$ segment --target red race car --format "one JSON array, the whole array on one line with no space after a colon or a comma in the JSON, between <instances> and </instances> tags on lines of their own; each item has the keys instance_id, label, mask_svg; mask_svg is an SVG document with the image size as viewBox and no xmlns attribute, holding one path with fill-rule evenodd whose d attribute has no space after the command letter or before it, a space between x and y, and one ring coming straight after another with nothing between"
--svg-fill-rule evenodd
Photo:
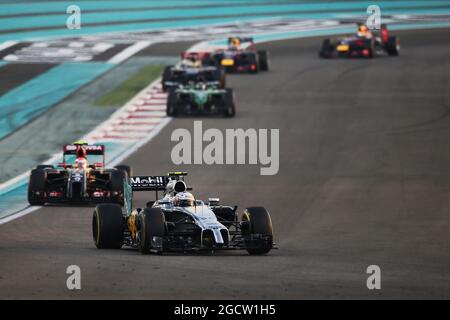
<instances>
[{"instance_id":1,"label":"red race car","mask_svg":"<svg viewBox=\"0 0 450 320\"><path fill-rule=\"evenodd\" d=\"M56 166L50 165L39 165L31 171L28 188L28 202L32 205L43 205L46 203L59 203L108 202L117 203L122 205L124 200L124 184L131 173L130 167L124 165L109 169L105 168L105 145L89 145L84 142L78 142L73 144L64 146L63 151L63 162ZM88 156L92 157L94 156L101 157L101 161L97 162L89 163ZM68 163L66 157L68 156L75 157L72 163Z\"/></svg>"}]
</instances>

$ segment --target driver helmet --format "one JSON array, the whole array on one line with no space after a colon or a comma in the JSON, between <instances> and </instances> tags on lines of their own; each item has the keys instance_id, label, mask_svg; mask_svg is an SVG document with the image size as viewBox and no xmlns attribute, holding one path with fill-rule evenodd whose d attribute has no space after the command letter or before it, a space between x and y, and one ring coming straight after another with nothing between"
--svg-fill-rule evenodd
<instances>
[{"instance_id":1,"label":"driver helmet","mask_svg":"<svg viewBox=\"0 0 450 320\"><path fill-rule=\"evenodd\" d=\"M174 205L180 207L190 207L195 206L195 199L194 197L191 193L187 192L180 192L175 195L173 202Z\"/></svg>"},{"instance_id":2,"label":"driver helmet","mask_svg":"<svg viewBox=\"0 0 450 320\"><path fill-rule=\"evenodd\" d=\"M360 23L359 25L358 23L358 29L357 33L358 37L368 37L372 34L371 33L368 27L364 24Z\"/></svg>"},{"instance_id":3,"label":"driver helmet","mask_svg":"<svg viewBox=\"0 0 450 320\"><path fill-rule=\"evenodd\" d=\"M188 59L183 59L181 65L184 67L192 67L194 66L194 62L192 60Z\"/></svg>"},{"instance_id":4,"label":"driver helmet","mask_svg":"<svg viewBox=\"0 0 450 320\"><path fill-rule=\"evenodd\" d=\"M182 64L183 67L188 68L200 68L201 66L201 61L194 58L190 58L186 59L183 59L181 64Z\"/></svg>"},{"instance_id":5,"label":"driver helmet","mask_svg":"<svg viewBox=\"0 0 450 320\"><path fill-rule=\"evenodd\" d=\"M201 77L195 85L195 89L200 90L206 90L206 84L202 78Z\"/></svg>"},{"instance_id":6,"label":"driver helmet","mask_svg":"<svg viewBox=\"0 0 450 320\"><path fill-rule=\"evenodd\" d=\"M239 47L240 45L240 39L238 38L234 38L231 40L231 44L236 47Z\"/></svg>"},{"instance_id":7,"label":"driver helmet","mask_svg":"<svg viewBox=\"0 0 450 320\"><path fill-rule=\"evenodd\" d=\"M75 161L75 166L76 168L81 170L85 170L88 168L87 153L85 148L81 147L77 149L76 155L77 157Z\"/></svg>"}]
</instances>

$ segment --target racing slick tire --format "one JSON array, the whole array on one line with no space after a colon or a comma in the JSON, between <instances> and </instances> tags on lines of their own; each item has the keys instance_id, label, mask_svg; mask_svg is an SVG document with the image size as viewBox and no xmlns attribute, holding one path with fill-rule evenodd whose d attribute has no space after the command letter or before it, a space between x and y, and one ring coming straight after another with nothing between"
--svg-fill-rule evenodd
<instances>
[{"instance_id":1,"label":"racing slick tire","mask_svg":"<svg viewBox=\"0 0 450 320\"><path fill-rule=\"evenodd\" d=\"M167 91L167 87L165 86L165 82L168 81L170 81L172 73L171 70L173 66L166 66L163 71L162 78L162 89L165 93Z\"/></svg>"},{"instance_id":2,"label":"racing slick tire","mask_svg":"<svg viewBox=\"0 0 450 320\"><path fill-rule=\"evenodd\" d=\"M216 71L215 72L215 80L219 82L219 88L221 89L225 89L226 85L226 77L224 69L222 67L218 67Z\"/></svg>"},{"instance_id":3,"label":"racing slick tire","mask_svg":"<svg viewBox=\"0 0 450 320\"><path fill-rule=\"evenodd\" d=\"M367 39L366 42L366 48L364 49L368 50L368 53L366 57L367 58L371 59L374 58L375 54L375 41L372 39Z\"/></svg>"},{"instance_id":4,"label":"racing slick tire","mask_svg":"<svg viewBox=\"0 0 450 320\"><path fill-rule=\"evenodd\" d=\"M258 51L258 55L259 67L261 71L269 71L269 63L268 52L266 51Z\"/></svg>"},{"instance_id":5,"label":"racing slick tire","mask_svg":"<svg viewBox=\"0 0 450 320\"><path fill-rule=\"evenodd\" d=\"M132 176L132 170L130 166L126 165L120 165L113 167L116 169L121 170L127 173L127 176L130 177Z\"/></svg>"},{"instance_id":6,"label":"racing slick tire","mask_svg":"<svg viewBox=\"0 0 450 320\"><path fill-rule=\"evenodd\" d=\"M123 200L124 192L124 182L127 178L127 174L125 171L121 170L115 170L111 172L111 193L112 191L113 195L111 198L112 202L116 203L120 205L124 205L124 198Z\"/></svg>"},{"instance_id":7,"label":"racing slick tire","mask_svg":"<svg viewBox=\"0 0 450 320\"><path fill-rule=\"evenodd\" d=\"M236 109L234 96L233 89L226 89L226 91L224 99L224 116L227 117L234 117L235 115Z\"/></svg>"},{"instance_id":8,"label":"racing slick tire","mask_svg":"<svg viewBox=\"0 0 450 320\"><path fill-rule=\"evenodd\" d=\"M118 204L100 204L95 207L93 216L92 227L93 237L96 247L100 249L119 249L122 247L124 238L124 220L121 208Z\"/></svg>"},{"instance_id":9,"label":"racing slick tire","mask_svg":"<svg viewBox=\"0 0 450 320\"><path fill-rule=\"evenodd\" d=\"M223 56L222 54L218 54L216 53L217 54L212 55L210 59L211 59L211 65L216 66L218 68L223 68L221 64L221 63ZM224 70L225 72L225 69Z\"/></svg>"},{"instance_id":10,"label":"racing slick tire","mask_svg":"<svg viewBox=\"0 0 450 320\"><path fill-rule=\"evenodd\" d=\"M248 54L248 63L256 66L254 70L249 72L253 73L258 73L260 70L260 66L257 54L252 52Z\"/></svg>"},{"instance_id":11,"label":"racing slick tire","mask_svg":"<svg viewBox=\"0 0 450 320\"><path fill-rule=\"evenodd\" d=\"M324 39L322 43L322 46L319 52L319 57L324 58L331 58L333 54L334 48L335 47L331 44L331 40L328 38L326 39Z\"/></svg>"},{"instance_id":12,"label":"racing slick tire","mask_svg":"<svg viewBox=\"0 0 450 320\"><path fill-rule=\"evenodd\" d=\"M399 54L399 47L397 39L397 37L393 36L391 37L389 37L387 43L385 44L386 52L387 52L389 56L398 56Z\"/></svg>"},{"instance_id":13,"label":"racing slick tire","mask_svg":"<svg viewBox=\"0 0 450 320\"><path fill-rule=\"evenodd\" d=\"M273 231L271 218L269 212L263 207L250 207L246 209L242 217L242 221L249 221L249 234L257 234L265 236L270 236L271 240L273 236ZM260 255L268 253L272 248L272 244L263 243L259 248L246 249L250 255Z\"/></svg>"},{"instance_id":14,"label":"racing slick tire","mask_svg":"<svg viewBox=\"0 0 450 320\"><path fill-rule=\"evenodd\" d=\"M370 59L374 58L374 50L371 48L366 49L370 51L369 52L366 58Z\"/></svg>"},{"instance_id":15,"label":"racing slick tire","mask_svg":"<svg viewBox=\"0 0 450 320\"><path fill-rule=\"evenodd\" d=\"M150 250L160 253L163 251L162 244L160 248L155 248L151 244L153 237L164 237L165 233L165 218L164 214L160 208L145 208L143 212L139 214L138 221L138 230L140 237L138 246L139 250L142 254L146 254L150 253Z\"/></svg>"},{"instance_id":16,"label":"racing slick tire","mask_svg":"<svg viewBox=\"0 0 450 320\"><path fill-rule=\"evenodd\" d=\"M167 116L174 117L178 116L177 115L177 98L176 93L174 90L170 90L168 95L166 108L166 112Z\"/></svg>"},{"instance_id":17,"label":"racing slick tire","mask_svg":"<svg viewBox=\"0 0 450 320\"><path fill-rule=\"evenodd\" d=\"M44 205L46 201L45 193L46 179L47 175L45 170L41 169L33 169L30 175L28 189L28 201L30 205ZM36 196L35 192L39 192L41 194Z\"/></svg>"}]
</instances>

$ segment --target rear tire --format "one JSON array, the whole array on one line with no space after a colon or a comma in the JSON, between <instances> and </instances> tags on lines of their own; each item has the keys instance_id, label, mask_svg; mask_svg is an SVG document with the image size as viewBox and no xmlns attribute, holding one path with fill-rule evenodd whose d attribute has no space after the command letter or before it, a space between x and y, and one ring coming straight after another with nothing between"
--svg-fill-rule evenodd
<instances>
[{"instance_id":1,"label":"rear tire","mask_svg":"<svg viewBox=\"0 0 450 320\"><path fill-rule=\"evenodd\" d=\"M367 41L367 50L369 50L369 54L368 54L367 58L371 59L375 57L375 41L372 39L368 40Z\"/></svg>"},{"instance_id":2,"label":"rear tire","mask_svg":"<svg viewBox=\"0 0 450 320\"><path fill-rule=\"evenodd\" d=\"M117 165L119 166L115 166L114 168L122 171L127 173L127 176L130 177L132 176L132 170L130 166L126 165Z\"/></svg>"},{"instance_id":3,"label":"rear tire","mask_svg":"<svg viewBox=\"0 0 450 320\"><path fill-rule=\"evenodd\" d=\"M47 175L45 170L41 169L35 169L31 171L29 180L28 189L28 201L30 205L44 205L46 201L45 191L46 183L46 179ZM39 192L41 194L36 196L35 192Z\"/></svg>"},{"instance_id":4,"label":"rear tire","mask_svg":"<svg viewBox=\"0 0 450 320\"><path fill-rule=\"evenodd\" d=\"M165 86L165 82L168 81L170 81L172 73L171 70L173 66L166 66L164 69L162 76L162 89L165 93L167 91L167 87Z\"/></svg>"},{"instance_id":5,"label":"rear tire","mask_svg":"<svg viewBox=\"0 0 450 320\"><path fill-rule=\"evenodd\" d=\"M236 108L235 103L234 94L232 89L226 89L226 91L224 99L224 116L227 117L233 117L235 116Z\"/></svg>"},{"instance_id":6,"label":"rear tire","mask_svg":"<svg viewBox=\"0 0 450 320\"><path fill-rule=\"evenodd\" d=\"M242 219L242 221L249 221L250 226L249 230L250 234L259 234L265 236L270 236L271 240L273 237L273 232L272 223L270 215L267 210L263 207L248 207L244 212ZM250 255L262 255L268 253L272 248L272 243L268 244L262 244L260 248L253 248L247 250Z\"/></svg>"},{"instance_id":7,"label":"rear tire","mask_svg":"<svg viewBox=\"0 0 450 320\"><path fill-rule=\"evenodd\" d=\"M252 52L248 54L249 62L249 64L254 65L255 65L255 70L249 72L255 73L258 73L260 70L260 65L258 59L258 55L255 53Z\"/></svg>"},{"instance_id":8,"label":"rear tire","mask_svg":"<svg viewBox=\"0 0 450 320\"><path fill-rule=\"evenodd\" d=\"M119 249L123 246L124 220L121 208L118 204L99 204L94 210L92 227L94 242L97 248L102 249Z\"/></svg>"},{"instance_id":9,"label":"rear tire","mask_svg":"<svg viewBox=\"0 0 450 320\"><path fill-rule=\"evenodd\" d=\"M139 251L143 254L148 254L152 248L151 242L154 236L160 237L164 237L165 233L165 218L164 214L160 208L145 208L143 212L139 214L140 239L139 244ZM158 252L162 252L161 248Z\"/></svg>"},{"instance_id":10,"label":"rear tire","mask_svg":"<svg viewBox=\"0 0 450 320\"><path fill-rule=\"evenodd\" d=\"M334 49L329 38L325 39L324 39L322 43L322 46L319 52L319 57L326 58L330 58L332 57L332 53Z\"/></svg>"},{"instance_id":11,"label":"rear tire","mask_svg":"<svg viewBox=\"0 0 450 320\"><path fill-rule=\"evenodd\" d=\"M122 206L124 205L124 183L127 178L127 174L125 171L121 170L115 170L111 172L111 192L117 192L117 195L111 197L112 202L116 203Z\"/></svg>"},{"instance_id":12,"label":"rear tire","mask_svg":"<svg viewBox=\"0 0 450 320\"><path fill-rule=\"evenodd\" d=\"M394 37L389 37L387 42L385 45L386 50L389 56L398 56L399 54L399 45L397 39L397 37L393 36Z\"/></svg>"},{"instance_id":13,"label":"rear tire","mask_svg":"<svg viewBox=\"0 0 450 320\"><path fill-rule=\"evenodd\" d=\"M215 81L218 81L219 83L219 88L221 89L225 89L226 85L226 77L225 72L223 68L217 68L216 73L216 77Z\"/></svg>"},{"instance_id":14,"label":"rear tire","mask_svg":"<svg viewBox=\"0 0 450 320\"><path fill-rule=\"evenodd\" d=\"M261 71L269 71L269 63L268 52L266 51L258 51L258 56L259 66Z\"/></svg>"}]
</instances>

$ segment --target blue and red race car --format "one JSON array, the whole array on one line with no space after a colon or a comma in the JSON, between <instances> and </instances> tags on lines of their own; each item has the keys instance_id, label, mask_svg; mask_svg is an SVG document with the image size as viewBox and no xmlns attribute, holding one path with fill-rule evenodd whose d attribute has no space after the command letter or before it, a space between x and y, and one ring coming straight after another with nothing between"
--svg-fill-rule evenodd
<instances>
[{"instance_id":1,"label":"blue and red race car","mask_svg":"<svg viewBox=\"0 0 450 320\"><path fill-rule=\"evenodd\" d=\"M245 72L256 73L260 71L269 71L269 59L268 52L264 50L257 50L252 37L245 38L235 37L230 37L228 40L228 44L227 48L218 50L211 55L216 64L222 66L228 72Z\"/></svg>"},{"instance_id":2,"label":"blue and red race car","mask_svg":"<svg viewBox=\"0 0 450 320\"><path fill-rule=\"evenodd\" d=\"M356 35L347 37L339 38L333 41L328 39L323 40L322 46L319 52L319 56L323 58L344 57L357 57L372 58L376 56L398 56L400 48L399 39L395 36L390 36L386 25L382 24L379 30L371 31L365 24L358 24L358 30Z\"/></svg>"}]
</instances>

